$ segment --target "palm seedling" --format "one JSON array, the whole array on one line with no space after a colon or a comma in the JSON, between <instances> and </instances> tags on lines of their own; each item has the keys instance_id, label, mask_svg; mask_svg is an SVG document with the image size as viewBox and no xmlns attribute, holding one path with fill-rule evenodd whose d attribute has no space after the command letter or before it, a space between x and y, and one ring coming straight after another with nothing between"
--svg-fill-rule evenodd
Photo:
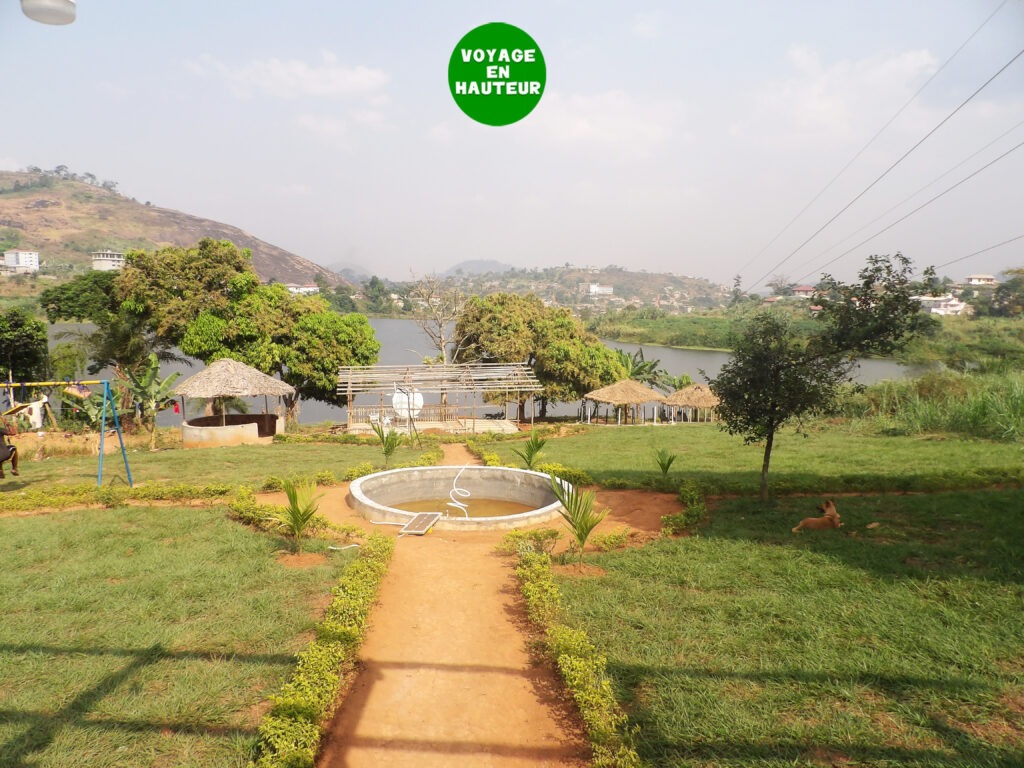
<instances>
[{"instance_id":1,"label":"palm seedling","mask_svg":"<svg viewBox=\"0 0 1024 768\"><path fill-rule=\"evenodd\" d=\"M659 467L663 473L663 478L667 478L670 469L677 456L677 455L663 447L656 449L655 457Z\"/></svg>"},{"instance_id":2,"label":"palm seedling","mask_svg":"<svg viewBox=\"0 0 1024 768\"><path fill-rule=\"evenodd\" d=\"M565 521L578 547L579 565L582 569L584 547L591 533L607 514L608 510L600 512L595 512L593 507L596 496L593 491L581 491L573 485L563 482L551 473L550 478L553 491L562 507L560 513Z\"/></svg>"},{"instance_id":3,"label":"palm seedling","mask_svg":"<svg viewBox=\"0 0 1024 768\"><path fill-rule=\"evenodd\" d=\"M403 439L403 435L393 429L385 432L381 424L374 422L371 425L380 442L385 462L385 469L387 469L389 464L390 458L401 444Z\"/></svg>"},{"instance_id":4,"label":"palm seedling","mask_svg":"<svg viewBox=\"0 0 1024 768\"><path fill-rule=\"evenodd\" d=\"M315 494L316 486L312 481L298 482L286 479L281 482L288 501L287 505L281 506L272 514L267 519L286 535L293 539L296 553L301 553L303 538L312 525L318 510L320 494Z\"/></svg>"},{"instance_id":5,"label":"palm seedling","mask_svg":"<svg viewBox=\"0 0 1024 768\"><path fill-rule=\"evenodd\" d=\"M522 459L527 470L533 470L536 462L543 448L546 443L546 439L540 438L536 431L532 429L530 438L524 445L522 450L517 449L513 449L513 452Z\"/></svg>"}]
</instances>

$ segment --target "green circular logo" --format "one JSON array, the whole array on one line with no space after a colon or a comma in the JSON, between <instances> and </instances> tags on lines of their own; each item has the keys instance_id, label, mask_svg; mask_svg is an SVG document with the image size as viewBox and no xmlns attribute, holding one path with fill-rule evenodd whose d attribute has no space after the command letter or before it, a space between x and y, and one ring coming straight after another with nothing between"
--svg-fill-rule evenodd
<instances>
[{"instance_id":1,"label":"green circular logo","mask_svg":"<svg viewBox=\"0 0 1024 768\"><path fill-rule=\"evenodd\" d=\"M480 26L467 33L456 46L449 63L448 74L451 93L457 105L470 118L486 125L497 126L509 125L522 119L532 111L542 96L546 80L546 66L542 53L533 39L524 31L512 25L496 22Z\"/></svg>"}]
</instances>

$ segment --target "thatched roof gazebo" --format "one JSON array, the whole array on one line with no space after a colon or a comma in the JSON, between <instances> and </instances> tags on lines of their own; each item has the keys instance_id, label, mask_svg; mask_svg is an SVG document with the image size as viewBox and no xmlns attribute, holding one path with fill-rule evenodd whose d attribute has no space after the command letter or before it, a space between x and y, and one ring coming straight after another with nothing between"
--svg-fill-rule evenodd
<instances>
[{"instance_id":1,"label":"thatched roof gazebo","mask_svg":"<svg viewBox=\"0 0 1024 768\"><path fill-rule=\"evenodd\" d=\"M288 396L296 394L294 387L240 362L225 358L211 364L205 369L182 381L172 391L182 397L211 399L215 398L265 396Z\"/></svg>"},{"instance_id":2,"label":"thatched roof gazebo","mask_svg":"<svg viewBox=\"0 0 1024 768\"><path fill-rule=\"evenodd\" d=\"M214 362L205 369L179 383L172 391L182 398L218 399L222 398L268 396L282 397L295 395L294 387L240 362L226 358ZM233 414L229 416L222 410L220 416L207 416L183 421L183 439L186 448L201 445L228 445L249 443L256 439L272 438L278 431L278 418L272 414ZM215 437L211 428L221 430Z\"/></svg>"},{"instance_id":3,"label":"thatched roof gazebo","mask_svg":"<svg viewBox=\"0 0 1024 768\"><path fill-rule=\"evenodd\" d=\"M691 384L672 393L664 399L664 404L672 408L673 420L677 411L682 410L686 412L686 421L714 421L714 413L720 401L708 386L700 384Z\"/></svg>"},{"instance_id":4,"label":"thatched roof gazebo","mask_svg":"<svg viewBox=\"0 0 1024 768\"><path fill-rule=\"evenodd\" d=\"M635 380L626 379L588 393L584 395L583 400L598 403L605 403L616 406L618 424L621 423L621 413L618 409L628 406L632 407L633 421L636 422L636 407L648 403L660 403L664 401L664 396L655 390ZM657 411L655 408L654 417L655 424L657 421ZM588 409L586 420L590 421L590 413Z\"/></svg>"}]
</instances>

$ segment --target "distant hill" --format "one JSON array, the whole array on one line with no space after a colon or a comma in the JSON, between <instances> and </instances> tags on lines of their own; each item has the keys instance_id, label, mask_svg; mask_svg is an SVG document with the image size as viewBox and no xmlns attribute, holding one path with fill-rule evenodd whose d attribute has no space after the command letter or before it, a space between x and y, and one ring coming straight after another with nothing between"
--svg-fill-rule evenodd
<instances>
[{"instance_id":1,"label":"distant hill","mask_svg":"<svg viewBox=\"0 0 1024 768\"><path fill-rule=\"evenodd\" d=\"M166 246L190 247L205 237L224 239L251 250L254 268L262 280L303 284L310 283L320 274L330 285L343 282L337 274L297 255L261 240L236 227L178 211L141 203L102 186L48 174L0 171L0 251L16 247L39 251L41 261L50 264L89 264L91 252L108 249L118 251L133 249L151 250Z\"/></svg>"},{"instance_id":2,"label":"distant hill","mask_svg":"<svg viewBox=\"0 0 1024 768\"><path fill-rule=\"evenodd\" d=\"M442 276L465 275L480 275L492 273L502 273L513 270L514 267L496 260L482 259L484 260L469 260L458 263L444 272Z\"/></svg>"}]
</instances>

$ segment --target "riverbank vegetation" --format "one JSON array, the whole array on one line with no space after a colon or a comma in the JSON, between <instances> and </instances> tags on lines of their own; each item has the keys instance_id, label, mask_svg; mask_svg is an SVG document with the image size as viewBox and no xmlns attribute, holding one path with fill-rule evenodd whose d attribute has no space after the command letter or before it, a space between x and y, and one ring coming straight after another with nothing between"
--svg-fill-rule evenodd
<instances>
[{"instance_id":1,"label":"riverbank vegetation","mask_svg":"<svg viewBox=\"0 0 1024 768\"><path fill-rule=\"evenodd\" d=\"M936 364L956 370L1003 370L1024 368L1024 321L1018 318L978 317L935 317L935 324L931 333L915 338L896 358L899 362L920 366ZM736 335L753 312L746 307L699 314L673 316L653 308L628 308L591 319L586 327L602 338L620 342L681 348L729 350ZM789 314L795 333L807 335L817 326L806 310L806 302L795 300L791 305L775 308Z\"/></svg>"}]
</instances>

